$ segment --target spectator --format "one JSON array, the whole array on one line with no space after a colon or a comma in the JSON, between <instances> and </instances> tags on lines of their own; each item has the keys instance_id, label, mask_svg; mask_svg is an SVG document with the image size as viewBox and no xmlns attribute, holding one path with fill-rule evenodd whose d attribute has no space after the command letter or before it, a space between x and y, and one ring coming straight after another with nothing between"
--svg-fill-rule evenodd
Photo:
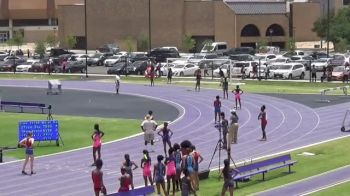
<instances>
[{"instance_id":1,"label":"spectator","mask_svg":"<svg viewBox=\"0 0 350 196\"><path fill-rule=\"evenodd\" d=\"M214 105L214 115L215 123L218 122L220 122L220 116L221 108L221 104L220 97L218 96L216 96L216 98L213 105Z\"/></svg>"},{"instance_id":2,"label":"spectator","mask_svg":"<svg viewBox=\"0 0 350 196\"><path fill-rule=\"evenodd\" d=\"M228 125L228 121L229 120L225 119L225 113L223 112L221 112L221 126L223 137L223 143L224 149L227 149L227 141Z\"/></svg>"},{"instance_id":3,"label":"spectator","mask_svg":"<svg viewBox=\"0 0 350 196\"><path fill-rule=\"evenodd\" d=\"M237 144L237 137L239 125L238 122L239 118L236 112L237 111L233 109L229 112L231 112L230 122L229 133L227 144L227 149L230 149L231 147L231 143Z\"/></svg>"},{"instance_id":4,"label":"spectator","mask_svg":"<svg viewBox=\"0 0 350 196\"><path fill-rule=\"evenodd\" d=\"M222 70L220 66L219 70L220 82L220 86L223 85L224 77L225 77L224 74L223 70Z\"/></svg>"},{"instance_id":5,"label":"spectator","mask_svg":"<svg viewBox=\"0 0 350 196\"><path fill-rule=\"evenodd\" d=\"M142 121L141 128L144 133L145 146L147 147L147 144L150 143L151 145L151 151L149 152L154 152L154 149L153 151L152 147L154 144L154 132L156 129L158 125L157 124L154 120L151 120L151 116L148 114L147 113L146 118L143 122Z\"/></svg>"},{"instance_id":6,"label":"spectator","mask_svg":"<svg viewBox=\"0 0 350 196\"><path fill-rule=\"evenodd\" d=\"M261 111L258 116L258 120L261 120L262 137L263 138L259 141L265 141L267 140L266 133L265 129L267 124L267 117L265 109L266 109L265 105L264 105L261 107Z\"/></svg>"},{"instance_id":7,"label":"spectator","mask_svg":"<svg viewBox=\"0 0 350 196\"><path fill-rule=\"evenodd\" d=\"M117 75L115 79L115 84L116 94L119 94L120 82L120 77Z\"/></svg>"},{"instance_id":8,"label":"spectator","mask_svg":"<svg viewBox=\"0 0 350 196\"><path fill-rule=\"evenodd\" d=\"M198 92L200 91L200 86L201 76L201 72L199 68L195 73L196 80L195 91L199 91Z\"/></svg>"},{"instance_id":9,"label":"spectator","mask_svg":"<svg viewBox=\"0 0 350 196\"><path fill-rule=\"evenodd\" d=\"M168 84L171 84L172 80L173 73L171 68L168 68L167 81Z\"/></svg>"},{"instance_id":10,"label":"spectator","mask_svg":"<svg viewBox=\"0 0 350 196\"><path fill-rule=\"evenodd\" d=\"M343 72L343 76L342 80L343 78L343 83L346 83L344 82L348 83L349 75L349 66L345 65L345 67Z\"/></svg>"},{"instance_id":11,"label":"spectator","mask_svg":"<svg viewBox=\"0 0 350 196\"><path fill-rule=\"evenodd\" d=\"M226 99L224 98L228 99L228 82L226 77L225 76L222 87L223 89L223 99Z\"/></svg>"},{"instance_id":12,"label":"spectator","mask_svg":"<svg viewBox=\"0 0 350 196\"><path fill-rule=\"evenodd\" d=\"M311 82L316 82L316 77L317 71L315 67L315 65L313 65L311 69Z\"/></svg>"}]
</instances>

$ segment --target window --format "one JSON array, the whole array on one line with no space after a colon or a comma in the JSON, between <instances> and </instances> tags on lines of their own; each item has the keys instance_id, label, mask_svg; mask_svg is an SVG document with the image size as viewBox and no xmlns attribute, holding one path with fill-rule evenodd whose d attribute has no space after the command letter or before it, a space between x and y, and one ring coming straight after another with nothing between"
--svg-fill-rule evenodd
<instances>
[{"instance_id":1,"label":"window","mask_svg":"<svg viewBox=\"0 0 350 196\"><path fill-rule=\"evenodd\" d=\"M256 37L260 36L260 32L258 28L257 29L256 25L252 24L249 24L245 26L241 31L241 36L244 37Z\"/></svg>"},{"instance_id":2,"label":"window","mask_svg":"<svg viewBox=\"0 0 350 196\"><path fill-rule=\"evenodd\" d=\"M269 26L266 30L265 36L284 36L285 34L284 29L278 24L273 24Z\"/></svg>"},{"instance_id":3,"label":"window","mask_svg":"<svg viewBox=\"0 0 350 196\"><path fill-rule=\"evenodd\" d=\"M9 21L7 20L0 20L0 27L8 27L9 25Z\"/></svg>"},{"instance_id":4,"label":"window","mask_svg":"<svg viewBox=\"0 0 350 196\"><path fill-rule=\"evenodd\" d=\"M21 19L17 20L13 20L13 26L47 26L49 24L48 19Z\"/></svg>"},{"instance_id":5,"label":"window","mask_svg":"<svg viewBox=\"0 0 350 196\"><path fill-rule=\"evenodd\" d=\"M226 50L227 48L227 46L225 45L218 45L218 50Z\"/></svg>"}]
</instances>

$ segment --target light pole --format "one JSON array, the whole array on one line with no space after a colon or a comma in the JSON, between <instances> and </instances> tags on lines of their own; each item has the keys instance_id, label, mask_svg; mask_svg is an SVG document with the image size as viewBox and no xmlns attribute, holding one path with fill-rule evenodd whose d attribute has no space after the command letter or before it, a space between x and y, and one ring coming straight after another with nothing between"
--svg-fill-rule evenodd
<instances>
[{"instance_id":1,"label":"light pole","mask_svg":"<svg viewBox=\"0 0 350 196\"><path fill-rule=\"evenodd\" d=\"M269 29L270 41L270 46L272 46L272 39L273 29L271 28Z\"/></svg>"},{"instance_id":2,"label":"light pole","mask_svg":"<svg viewBox=\"0 0 350 196\"><path fill-rule=\"evenodd\" d=\"M329 28L330 22L330 0L328 0L327 3L327 58L329 58L329 34L330 26Z\"/></svg>"},{"instance_id":3,"label":"light pole","mask_svg":"<svg viewBox=\"0 0 350 196\"><path fill-rule=\"evenodd\" d=\"M85 72L86 78L88 78L88 72L87 57L87 38L88 40L87 33L87 0L84 0L84 14L85 30L85 69L86 67Z\"/></svg>"},{"instance_id":4,"label":"light pole","mask_svg":"<svg viewBox=\"0 0 350 196\"><path fill-rule=\"evenodd\" d=\"M151 50L151 36L152 38L151 33L151 0L148 0L148 12L149 10L148 15L148 21L149 19L148 23L149 27L148 26L149 34L149 38L148 36L149 40L148 40L149 42L149 46L148 44L149 48L148 49L150 54Z\"/></svg>"}]
</instances>

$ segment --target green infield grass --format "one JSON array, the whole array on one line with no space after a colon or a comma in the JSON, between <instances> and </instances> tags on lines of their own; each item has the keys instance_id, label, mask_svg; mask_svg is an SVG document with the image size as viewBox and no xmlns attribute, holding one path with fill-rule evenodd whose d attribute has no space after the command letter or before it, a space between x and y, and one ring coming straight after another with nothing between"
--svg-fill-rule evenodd
<instances>
[{"instance_id":1,"label":"green infield grass","mask_svg":"<svg viewBox=\"0 0 350 196\"><path fill-rule=\"evenodd\" d=\"M311 194L311 196L327 196L331 195L336 196L348 196L350 191L350 182L346 182L324 190Z\"/></svg>"},{"instance_id":2,"label":"green infield grass","mask_svg":"<svg viewBox=\"0 0 350 196\"><path fill-rule=\"evenodd\" d=\"M341 167L350 164L350 158L349 160L350 152L347 150L350 146L350 138L348 137L342 139L307 148L306 148L292 152L292 159L298 161L298 163L292 167L293 174L288 174L288 167L269 172L265 176L266 181L262 181L262 175L258 175L252 178L252 180L248 182L239 182L239 188L235 191L234 195L247 195L262 191L296 181ZM197 195L203 195L220 196L223 180L218 181L218 171L211 171L209 178L200 182L200 190ZM308 152L315 153L315 156L306 156L298 155L303 152ZM338 195L344 193L345 190L349 190L349 188L341 187L337 191Z\"/></svg>"},{"instance_id":3,"label":"green infield grass","mask_svg":"<svg viewBox=\"0 0 350 196\"><path fill-rule=\"evenodd\" d=\"M55 153L74 149L89 146L92 144L91 139L94 124L97 123L100 125L100 129L106 133L103 139L104 142L115 140L135 134L140 133L140 127L139 129L140 122L139 120L119 119L91 117L79 117L58 115L54 115L54 119L59 120L60 132L62 138L64 142L64 146L61 145L57 147L54 142L41 142L38 148L38 142L36 142L35 155L37 156ZM18 121L25 120L46 120L46 115L38 114L29 114L9 113L1 112L0 115L1 129L0 146L16 147L18 140ZM16 149L18 150L8 151L4 155L17 158L24 158L24 153L23 149Z\"/></svg>"}]
</instances>

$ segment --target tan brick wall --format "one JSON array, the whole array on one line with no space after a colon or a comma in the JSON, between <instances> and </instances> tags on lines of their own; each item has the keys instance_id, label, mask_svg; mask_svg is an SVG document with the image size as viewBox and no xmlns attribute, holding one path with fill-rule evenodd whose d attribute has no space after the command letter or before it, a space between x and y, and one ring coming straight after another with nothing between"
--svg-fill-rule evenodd
<instances>
[{"instance_id":1,"label":"tan brick wall","mask_svg":"<svg viewBox=\"0 0 350 196\"><path fill-rule=\"evenodd\" d=\"M215 30L214 13L214 3L209 1L205 2L197 1L188 1L184 3L185 7L184 21L185 25L185 34L189 34L199 36L210 36L214 35Z\"/></svg>"},{"instance_id":2,"label":"tan brick wall","mask_svg":"<svg viewBox=\"0 0 350 196\"><path fill-rule=\"evenodd\" d=\"M46 9L47 7L47 0L10 0L9 3L9 10L18 10L35 9Z\"/></svg>"},{"instance_id":3,"label":"tan brick wall","mask_svg":"<svg viewBox=\"0 0 350 196\"><path fill-rule=\"evenodd\" d=\"M312 32L313 24L320 16L320 8L318 3L294 3L293 5L292 3L293 9L293 28L294 26L293 32L296 34L294 35L296 40L301 42L304 41L314 41L321 40L317 37L316 33Z\"/></svg>"},{"instance_id":4,"label":"tan brick wall","mask_svg":"<svg viewBox=\"0 0 350 196\"><path fill-rule=\"evenodd\" d=\"M219 42L220 41L224 41L228 43L228 48L237 47L236 42L237 41L235 25L237 24L235 22L236 16L233 11L222 2L215 2L215 18L214 22L215 26L215 41Z\"/></svg>"},{"instance_id":5,"label":"tan brick wall","mask_svg":"<svg viewBox=\"0 0 350 196\"><path fill-rule=\"evenodd\" d=\"M38 41L45 41L46 37L51 33L52 34L56 33L52 30L25 30L24 33L24 42L27 43L34 43Z\"/></svg>"}]
</instances>

